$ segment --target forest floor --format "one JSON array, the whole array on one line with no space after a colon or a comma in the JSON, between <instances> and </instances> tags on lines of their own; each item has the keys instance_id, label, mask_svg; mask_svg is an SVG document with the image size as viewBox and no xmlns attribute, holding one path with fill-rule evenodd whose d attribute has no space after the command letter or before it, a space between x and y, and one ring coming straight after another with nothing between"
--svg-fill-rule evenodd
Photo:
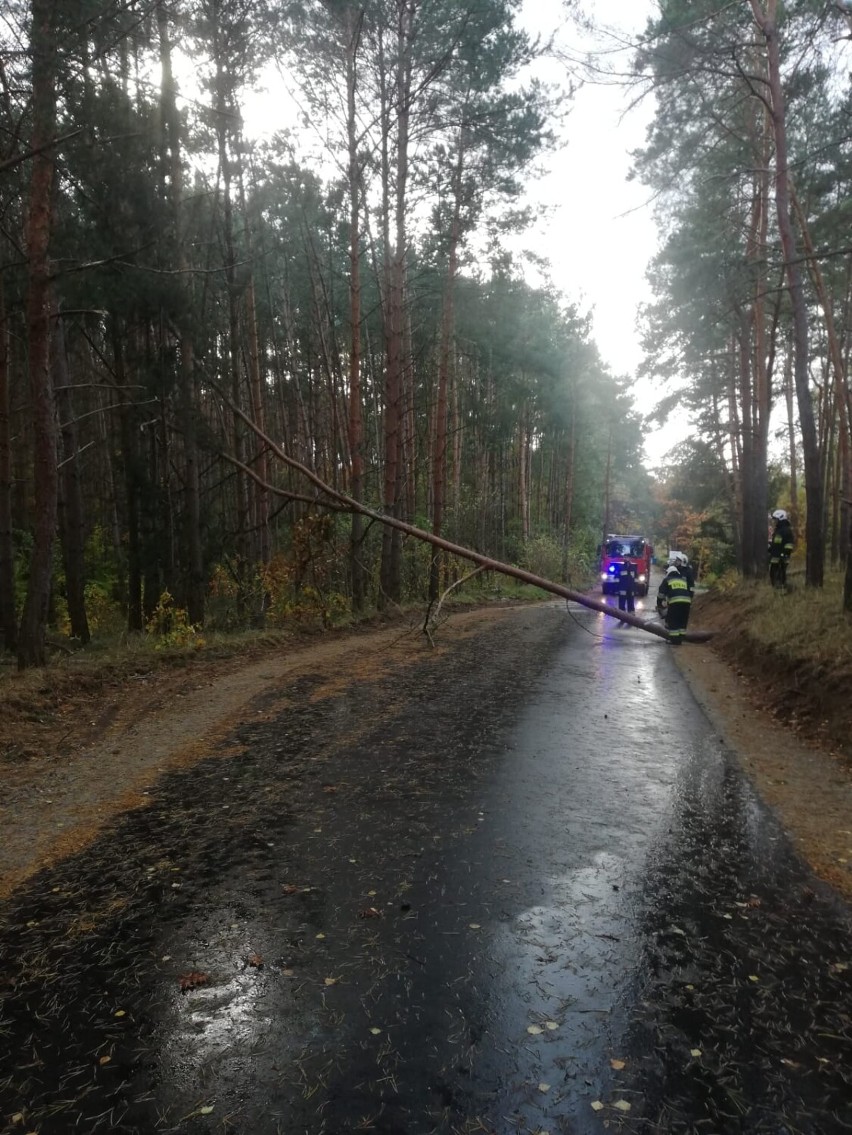
<instances>
[{"instance_id":1,"label":"forest floor","mask_svg":"<svg viewBox=\"0 0 852 1135\"><path fill-rule=\"evenodd\" d=\"M225 758L240 746L221 746L241 724L272 718L287 707L281 688L306 674L325 686L359 677L376 678L417 662L425 651L444 652L506 615L506 603L452 612L430 644L422 632L422 616L407 616L353 630L267 641L226 657L211 657L204 652L178 659L146 659L119 668L73 657L37 673L5 676L0 681L0 774L4 788L0 810L0 899L42 868L89 846L117 815L147 804L157 779L176 768L188 768L217 750ZM698 599L691 627L714 630L713 641L679 650L677 661L694 695L815 871L848 899L852 899L852 708L849 697L831 696L832 682L825 673L802 673L771 658L749 638L740 602L715 593Z\"/></svg>"}]
</instances>

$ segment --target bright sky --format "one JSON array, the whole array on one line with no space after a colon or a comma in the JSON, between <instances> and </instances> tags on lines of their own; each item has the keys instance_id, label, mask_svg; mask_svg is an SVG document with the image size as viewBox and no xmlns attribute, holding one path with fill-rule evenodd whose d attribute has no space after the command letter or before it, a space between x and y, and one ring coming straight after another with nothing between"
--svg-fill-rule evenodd
<instances>
[{"instance_id":1,"label":"bright sky","mask_svg":"<svg viewBox=\"0 0 852 1135\"><path fill-rule=\"evenodd\" d=\"M584 84L575 94L563 133L566 145L547 160L548 173L535 185L535 199L553 209L540 232L526 235L522 244L550 258L555 286L593 315L593 336L605 361L616 375L634 377L643 356L636 324L639 305L651 298L644 274L657 248L658 236L649 202L650 190L635 181L628 181L632 151L644 145L646 128L655 108L649 98L630 108L636 95L612 80ZM580 6L596 23L605 20L608 31L592 38L566 17L561 0L525 0L523 22L529 31L546 39L554 32L567 55L579 64L588 54L600 70L628 71L632 52L626 46L642 33L655 7L653 0L580 0ZM665 453L689 431L685 423L673 423L646 436L646 452L649 466L659 465ZM661 394L651 379L642 379L635 389L637 411L650 412ZM537 74L547 81L565 84L566 66L554 61L537 64Z\"/></svg>"},{"instance_id":2,"label":"bright sky","mask_svg":"<svg viewBox=\"0 0 852 1135\"><path fill-rule=\"evenodd\" d=\"M584 82L570 102L570 112L562 129L564 145L546 159L546 173L535 180L530 200L547 208L546 219L536 231L526 233L517 244L551 261L551 280L565 295L593 316L593 336L602 356L615 375L634 377L642 356L636 323L638 306L650 297L644 274L657 246L657 233L651 214L649 189L627 179L631 164L631 151L643 145L654 104L647 99L630 109L634 96L616 81ZM592 38L567 16L563 0L524 0L521 22L530 33L547 40L554 34L568 64L553 59L537 61L535 73L542 80L565 88L572 75L577 79L587 56L600 70L628 71L632 53L629 45L643 30L655 6L654 0L577 0L577 6L598 24L605 19L607 30ZM663 455L689 431L685 424L674 424L646 436L645 446L649 467L660 465ZM636 408L643 415L651 410L660 395L652 380L644 379L635 388ZM243 106L249 126L269 117L270 95L264 92ZM275 100L277 125L281 125L281 100Z\"/></svg>"}]
</instances>

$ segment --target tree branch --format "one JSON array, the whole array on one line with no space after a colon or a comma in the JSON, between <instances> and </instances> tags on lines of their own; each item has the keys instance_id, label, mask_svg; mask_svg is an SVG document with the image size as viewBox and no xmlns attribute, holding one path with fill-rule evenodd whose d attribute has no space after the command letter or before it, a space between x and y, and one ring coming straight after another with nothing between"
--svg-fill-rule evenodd
<instances>
[{"instance_id":1,"label":"tree branch","mask_svg":"<svg viewBox=\"0 0 852 1135\"><path fill-rule=\"evenodd\" d=\"M368 517L382 524L424 541L487 569L506 575L591 609L608 615L668 641L669 637L667 630L658 624L644 621L634 615L616 610L608 604L527 571L483 555L463 546L453 543L399 519L382 514L328 485L305 465L285 453L248 415L232 402L216 383L208 379L213 387L228 406L271 451L279 460L301 474L329 500L314 502L325 507L340 506ZM685 639L691 642L703 642L712 637L712 631L687 632Z\"/></svg>"}]
</instances>

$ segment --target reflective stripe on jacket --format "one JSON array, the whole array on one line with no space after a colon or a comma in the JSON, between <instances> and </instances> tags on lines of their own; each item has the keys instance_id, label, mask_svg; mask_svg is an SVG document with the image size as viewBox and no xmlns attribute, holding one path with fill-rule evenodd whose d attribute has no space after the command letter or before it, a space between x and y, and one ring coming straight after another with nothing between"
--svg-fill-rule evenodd
<instances>
[{"instance_id":1,"label":"reflective stripe on jacket","mask_svg":"<svg viewBox=\"0 0 852 1135\"><path fill-rule=\"evenodd\" d=\"M669 605L683 603L687 604L691 603L692 599L687 580L681 575L675 572L666 575L659 588L658 595L667 598Z\"/></svg>"}]
</instances>

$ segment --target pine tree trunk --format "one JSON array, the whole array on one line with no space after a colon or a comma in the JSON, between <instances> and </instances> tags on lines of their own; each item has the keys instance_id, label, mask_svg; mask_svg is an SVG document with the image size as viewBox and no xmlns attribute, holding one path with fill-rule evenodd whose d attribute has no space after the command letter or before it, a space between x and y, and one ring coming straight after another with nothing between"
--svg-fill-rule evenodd
<instances>
[{"instance_id":1,"label":"pine tree trunk","mask_svg":"<svg viewBox=\"0 0 852 1135\"><path fill-rule=\"evenodd\" d=\"M48 257L51 231L51 208L53 177L53 156L47 148L55 133L56 107L54 84L56 52L54 22L55 0L32 0L32 149L36 152L32 160L27 225L28 285L27 308L27 336L34 449L34 530L27 591L18 635L17 658L19 670L45 664L45 640L49 606L57 508L58 487L56 422L50 368L50 290Z\"/></svg>"},{"instance_id":2,"label":"pine tree trunk","mask_svg":"<svg viewBox=\"0 0 852 1135\"><path fill-rule=\"evenodd\" d=\"M3 649L13 651L17 648L18 631L15 608L15 542L12 538L11 501L11 409L9 397L9 335L3 279L0 271L0 631Z\"/></svg>"},{"instance_id":3,"label":"pine tree trunk","mask_svg":"<svg viewBox=\"0 0 852 1135\"><path fill-rule=\"evenodd\" d=\"M62 458L58 517L65 582L65 594L70 624L71 635L85 645L91 639L85 603L85 526L78 454L78 434L68 371L63 318L58 308L54 308L52 362L57 409L59 414Z\"/></svg>"},{"instance_id":4,"label":"pine tree trunk","mask_svg":"<svg viewBox=\"0 0 852 1135\"><path fill-rule=\"evenodd\" d=\"M349 308L350 324L349 347L349 395L347 424L350 458L350 492L356 500L362 499L364 484L364 446L361 378L361 287L360 264L360 168L358 160L356 102L358 53L363 15L348 8L348 39L346 56L349 222ZM349 557L353 608L357 611L364 609L366 580L363 559L364 520L360 514L353 513L351 520Z\"/></svg>"},{"instance_id":5,"label":"pine tree trunk","mask_svg":"<svg viewBox=\"0 0 852 1135\"><path fill-rule=\"evenodd\" d=\"M15 569L12 514L12 474L9 353L9 332L3 285L3 276L0 272L0 632L3 638L3 647L6 651L15 652L17 644L17 632L15 594Z\"/></svg>"},{"instance_id":6,"label":"pine tree trunk","mask_svg":"<svg viewBox=\"0 0 852 1135\"><path fill-rule=\"evenodd\" d=\"M786 122L777 21L777 0L765 0L765 9L759 0L750 0L755 19L766 41L769 87L776 156L775 191L777 222L783 250L793 317L794 373L802 442L807 506L806 529L806 584L821 588L824 578L824 500L821 462L810 390L808 352L809 348L807 310L799 257L791 220Z\"/></svg>"},{"instance_id":7,"label":"pine tree trunk","mask_svg":"<svg viewBox=\"0 0 852 1135\"><path fill-rule=\"evenodd\" d=\"M450 237L447 273L442 314L436 407L436 416L432 462L432 531L437 537L442 535L447 472L448 391L450 378L450 361L454 331L454 297L459 245L464 141L460 136L458 155L453 177L454 197ZM442 555L436 548L431 557L428 599L434 603L439 596Z\"/></svg>"},{"instance_id":8,"label":"pine tree trunk","mask_svg":"<svg viewBox=\"0 0 852 1135\"><path fill-rule=\"evenodd\" d=\"M161 89L165 159L164 164L168 173L173 243L184 302L179 321L180 383L178 405L183 443L183 492L184 496L182 553L184 584L182 597L190 624L202 625L205 612L205 582L201 530L200 477L197 432L198 404L193 337L189 328L192 286L188 272L189 264L183 230L183 179L180 117L177 110L167 9L162 1L156 6L162 78Z\"/></svg>"}]
</instances>

